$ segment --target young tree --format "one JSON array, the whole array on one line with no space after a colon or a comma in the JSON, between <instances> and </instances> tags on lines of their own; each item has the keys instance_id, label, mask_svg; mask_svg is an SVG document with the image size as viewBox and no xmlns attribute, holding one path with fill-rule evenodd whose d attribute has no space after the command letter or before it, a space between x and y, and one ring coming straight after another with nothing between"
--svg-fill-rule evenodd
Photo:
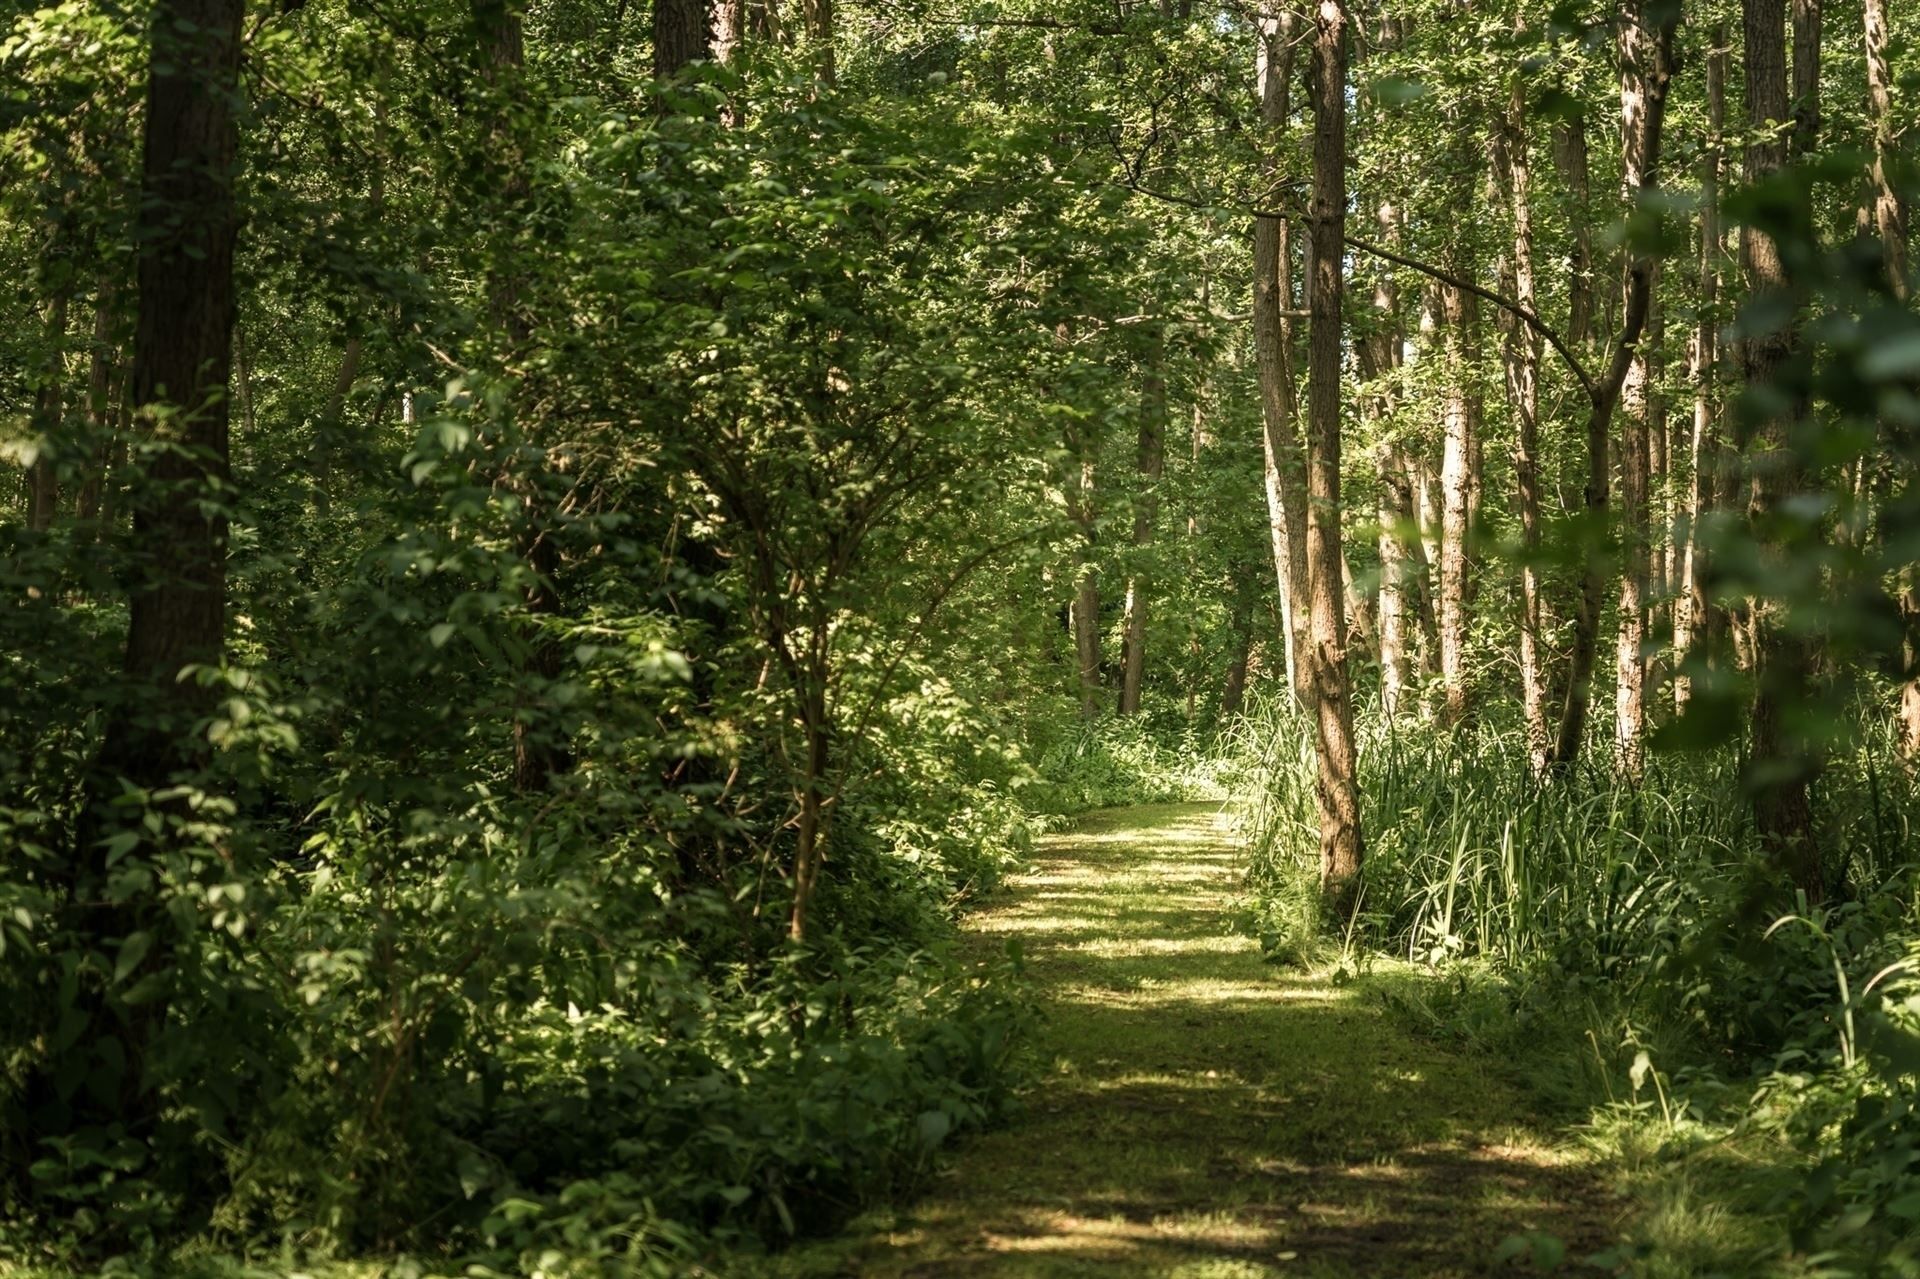
<instances>
[{"instance_id":1,"label":"young tree","mask_svg":"<svg viewBox=\"0 0 1920 1279\"><path fill-rule=\"evenodd\" d=\"M1341 0L1320 0L1316 10L1310 79L1314 122L1309 272L1308 465L1308 557L1311 582L1311 670L1315 701L1322 890L1341 915L1353 910L1363 849L1343 588L1341 545L1341 382L1346 196L1346 120L1348 15Z\"/></svg>"}]
</instances>

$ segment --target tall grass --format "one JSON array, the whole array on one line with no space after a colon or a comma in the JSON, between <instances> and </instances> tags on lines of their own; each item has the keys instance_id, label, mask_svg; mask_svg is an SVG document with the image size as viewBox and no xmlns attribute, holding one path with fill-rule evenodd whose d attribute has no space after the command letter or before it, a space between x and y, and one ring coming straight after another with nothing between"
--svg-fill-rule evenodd
<instances>
[{"instance_id":1,"label":"tall grass","mask_svg":"<svg viewBox=\"0 0 1920 1279\"><path fill-rule=\"evenodd\" d=\"M1360 909L1345 939L1411 961L1416 977L1383 983L1382 994L1438 1031L1480 1042L1529 1075L1549 1101L1589 1108L1592 1129L1619 1150L1647 1141L1661 1150L1690 1124L1708 1145L1764 1129L1778 1157L1777 1175L1762 1194L1750 1169L1720 1188L1726 1204L1745 1194L1746 1238L1766 1238L1785 1256L1790 1223L1796 1245L1829 1248L1832 1274L1887 1273L1882 1258L1901 1255L1920 1268L1920 1060L1919 785L1895 752L1891 716L1862 705L1850 740L1830 752L1814 791L1822 856L1833 894L1815 905L1788 891L1760 851L1736 749L1655 755L1638 785L1617 776L1605 759L1546 781L1530 776L1521 726L1492 714L1460 729L1362 716L1359 767L1367 845ZM1241 764L1234 808L1248 848L1249 884L1263 944L1280 960L1323 955L1329 931L1319 913L1312 725L1286 698L1258 706L1233 729L1225 747Z\"/></svg>"}]
</instances>

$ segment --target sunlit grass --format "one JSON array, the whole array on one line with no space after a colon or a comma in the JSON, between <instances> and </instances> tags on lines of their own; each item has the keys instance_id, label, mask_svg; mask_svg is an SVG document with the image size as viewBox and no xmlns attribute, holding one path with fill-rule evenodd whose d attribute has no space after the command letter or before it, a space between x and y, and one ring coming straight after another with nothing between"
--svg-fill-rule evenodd
<instances>
[{"instance_id":1,"label":"sunlit grass","mask_svg":"<svg viewBox=\"0 0 1920 1279\"><path fill-rule=\"evenodd\" d=\"M1035 1080L1022 1119L963 1147L922 1198L870 1216L844 1237L804 1246L767 1264L784 1276L1163 1276L1167 1279L1233 1279L1240 1276L1433 1276L1481 1274L1506 1235L1536 1228L1564 1233L1576 1254L1612 1241L1614 1206L1577 1150L1533 1124L1518 1093L1478 1062L1411 1035L1361 986L1264 962L1258 942L1231 925L1243 861L1215 807L1167 805L1090 815L1079 830L1043 840L1032 868L970 924L982 947L1020 943L1045 1015Z\"/></svg>"}]
</instances>

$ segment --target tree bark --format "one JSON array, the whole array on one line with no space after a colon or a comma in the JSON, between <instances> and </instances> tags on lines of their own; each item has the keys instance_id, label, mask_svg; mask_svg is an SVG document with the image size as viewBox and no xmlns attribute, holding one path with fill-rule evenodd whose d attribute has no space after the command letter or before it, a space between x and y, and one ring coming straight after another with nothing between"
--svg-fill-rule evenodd
<instances>
[{"instance_id":1,"label":"tree bark","mask_svg":"<svg viewBox=\"0 0 1920 1279\"><path fill-rule=\"evenodd\" d=\"M1714 610L1705 588L1707 565L1702 536L1703 522L1717 504L1716 480L1720 467L1718 372L1718 299L1723 248L1718 199L1724 166L1725 89L1728 35L1724 24L1715 25L1706 64L1709 140L1702 161L1695 325L1690 344L1690 375L1694 396L1689 456L1690 483L1685 520L1680 528L1680 580L1674 603L1674 697L1676 713L1684 713L1692 697L1692 672L1704 655L1713 653Z\"/></svg>"},{"instance_id":2,"label":"tree bark","mask_svg":"<svg viewBox=\"0 0 1920 1279\"><path fill-rule=\"evenodd\" d=\"M1650 365L1644 350L1635 350L1621 394L1620 431L1620 537L1622 564L1619 591L1615 662L1615 768L1621 778L1636 786L1644 775L1645 647L1647 629L1650 564L1648 500L1650 408Z\"/></svg>"},{"instance_id":3,"label":"tree bark","mask_svg":"<svg viewBox=\"0 0 1920 1279\"><path fill-rule=\"evenodd\" d=\"M1319 0L1313 49L1312 92L1315 118L1309 278L1308 457L1308 551L1311 574L1312 673L1315 697L1322 891L1339 918L1351 913L1356 902L1363 844L1344 611L1340 530L1341 386L1344 226L1345 214L1347 15L1340 0Z\"/></svg>"},{"instance_id":4,"label":"tree bark","mask_svg":"<svg viewBox=\"0 0 1920 1279\"><path fill-rule=\"evenodd\" d=\"M1467 384L1475 377L1476 352L1471 349L1475 315L1469 294L1455 286L1443 285L1441 295L1447 388L1443 407L1442 501L1437 613L1444 722L1454 726L1466 720L1470 694L1466 664L1466 647L1469 625L1468 583L1477 416Z\"/></svg>"},{"instance_id":5,"label":"tree bark","mask_svg":"<svg viewBox=\"0 0 1920 1279\"><path fill-rule=\"evenodd\" d=\"M106 492L110 481L115 414L113 401L114 359L112 340L114 291L110 283L102 282L96 295L94 320L90 342L87 411L89 430L94 440L94 450L85 480L77 499L77 516L84 524L100 520L107 506Z\"/></svg>"},{"instance_id":6,"label":"tree bark","mask_svg":"<svg viewBox=\"0 0 1920 1279\"><path fill-rule=\"evenodd\" d=\"M1095 464L1089 447L1083 444L1077 497L1071 515L1081 532L1074 598L1071 607L1071 621L1077 659L1082 719L1090 721L1099 717L1102 700L1100 654L1099 605L1096 572Z\"/></svg>"},{"instance_id":7,"label":"tree bark","mask_svg":"<svg viewBox=\"0 0 1920 1279\"><path fill-rule=\"evenodd\" d=\"M1138 441L1137 467L1143 483L1134 515L1133 541L1138 561L1152 543L1158 504L1157 488L1163 472L1167 410L1163 338L1156 336L1155 346L1145 370ZM1144 567L1137 562L1127 578L1124 616L1122 682L1118 713L1127 717L1139 713L1145 665L1148 581Z\"/></svg>"},{"instance_id":8,"label":"tree bark","mask_svg":"<svg viewBox=\"0 0 1920 1279\"><path fill-rule=\"evenodd\" d=\"M231 106L238 91L243 0L160 0L154 12L138 229L138 308L132 360L132 400L168 448L153 459L135 490L134 539L144 561L131 598L125 673L150 693L150 706L120 708L109 721L102 749L103 771L151 788L204 758L207 745L194 724L214 693L198 680L180 678L183 667L220 663L224 641L229 440L228 385L234 312L233 261L237 224L233 182L238 136Z\"/></svg>"},{"instance_id":9,"label":"tree bark","mask_svg":"<svg viewBox=\"0 0 1920 1279\"><path fill-rule=\"evenodd\" d=\"M1301 706L1311 705L1310 677L1304 657L1309 614L1307 556L1307 487L1305 465L1299 441L1292 360L1294 344L1291 228L1283 219L1261 218L1254 220L1253 333L1262 406L1264 483L1283 631L1282 641L1289 684ZM1262 19L1256 69L1262 121L1270 133L1263 171L1274 173L1273 148L1290 115L1289 94L1296 18L1288 11L1276 19Z\"/></svg>"},{"instance_id":10,"label":"tree bark","mask_svg":"<svg viewBox=\"0 0 1920 1279\"><path fill-rule=\"evenodd\" d=\"M1907 208L1889 177L1896 155L1896 138L1892 105L1892 82L1888 53L1889 35L1888 0L1865 0L1865 50L1869 116L1873 135L1873 155L1870 176L1873 193L1873 221L1882 244L1888 283L1895 297L1904 301L1909 297Z\"/></svg>"},{"instance_id":11,"label":"tree bark","mask_svg":"<svg viewBox=\"0 0 1920 1279\"><path fill-rule=\"evenodd\" d=\"M1749 738L1749 783L1758 835L1775 867L1814 902L1825 896L1824 875L1813 829L1809 784L1816 767L1811 745L1785 723L1789 711L1807 697L1811 654L1806 640L1780 627L1775 606L1756 601L1749 610L1756 683ZM1744 176L1750 184L1762 181L1785 165L1788 145L1768 124L1789 119L1785 0L1742 0L1748 135ZM1800 406L1789 388L1788 407L1745 430L1753 475L1748 517L1763 556L1777 558L1811 533L1796 532L1787 504L1804 485L1789 435ZM1793 298L1779 241L1764 227L1747 224L1741 230L1741 259L1750 292L1756 298ZM1797 327L1790 323L1746 338L1742 351L1743 373L1750 387L1773 389L1798 347ZM1795 79L1804 84L1804 62Z\"/></svg>"},{"instance_id":12,"label":"tree bark","mask_svg":"<svg viewBox=\"0 0 1920 1279\"><path fill-rule=\"evenodd\" d=\"M1504 344L1507 393L1515 424L1514 465L1521 539L1519 646L1523 717L1528 744L1529 766L1536 777L1545 772L1551 750L1548 674L1545 667L1545 636L1550 626L1540 579L1541 517L1539 445L1539 369L1543 352L1541 338L1532 328L1508 316ZM1511 282L1513 300L1530 310L1536 310L1530 159L1523 82L1515 77L1496 151L1497 167L1503 175L1513 223Z\"/></svg>"},{"instance_id":13,"label":"tree bark","mask_svg":"<svg viewBox=\"0 0 1920 1279\"><path fill-rule=\"evenodd\" d=\"M1566 340L1577 349L1587 342L1592 332L1594 305L1594 278L1590 178L1590 154L1584 118L1577 116L1556 127L1554 134L1554 160L1571 205L1569 216L1573 237L1570 255L1568 289L1569 305Z\"/></svg>"},{"instance_id":14,"label":"tree bark","mask_svg":"<svg viewBox=\"0 0 1920 1279\"><path fill-rule=\"evenodd\" d=\"M1571 766L1580 753L1590 699L1605 581L1605 555L1599 541L1609 502L1609 437L1611 421L1646 326L1651 305L1655 260L1643 251L1629 247L1622 284L1620 326L1613 339L1608 367L1590 387L1586 428L1588 471L1585 499L1589 543L1575 618L1571 660L1552 761L1556 769ZM1677 9L1666 9L1663 22L1649 27L1646 9L1653 0L1635 0L1626 10L1622 42L1623 125L1623 188L1644 206L1658 191L1658 172Z\"/></svg>"},{"instance_id":15,"label":"tree bark","mask_svg":"<svg viewBox=\"0 0 1920 1279\"><path fill-rule=\"evenodd\" d=\"M35 398L33 433L42 441L28 472L28 528L39 533L51 529L59 502L57 455L64 444L65 368L65 349L69 300L64 286L49 302L45 331L47 352Z\"/></svg>"},{"instance_id":16,"label":"tree bark","mask_svg":"<svg viewBox=\"0 0 1920 1279\"><path fill-rule=\"evenodd\" d=\"M653 42L653 72L656 79L665 80L676 76L694 61L713 57L712 41L714 25L704 0L654 0L652 32Z\"/></svg>"}]
</instances>

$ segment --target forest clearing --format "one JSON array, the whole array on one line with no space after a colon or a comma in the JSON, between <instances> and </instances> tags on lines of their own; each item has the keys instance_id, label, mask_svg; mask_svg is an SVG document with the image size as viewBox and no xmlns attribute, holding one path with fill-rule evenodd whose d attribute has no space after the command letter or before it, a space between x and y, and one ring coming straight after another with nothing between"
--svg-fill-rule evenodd
<instances>
[{"instance_id":1,"label":"forest clearing","mask_svg":"<svg viewBox=\"0 0 1920 1279\"><path fill-rule=\"evenodd\" d=\"M0 1275L327 1279L1147 1275L1176 1279L1515 1274L1920 1279L1920 331L1909 230L1920 107L1920 5L1837 0L22 0L0 14Z\"/></svg>"}]
</instances>

